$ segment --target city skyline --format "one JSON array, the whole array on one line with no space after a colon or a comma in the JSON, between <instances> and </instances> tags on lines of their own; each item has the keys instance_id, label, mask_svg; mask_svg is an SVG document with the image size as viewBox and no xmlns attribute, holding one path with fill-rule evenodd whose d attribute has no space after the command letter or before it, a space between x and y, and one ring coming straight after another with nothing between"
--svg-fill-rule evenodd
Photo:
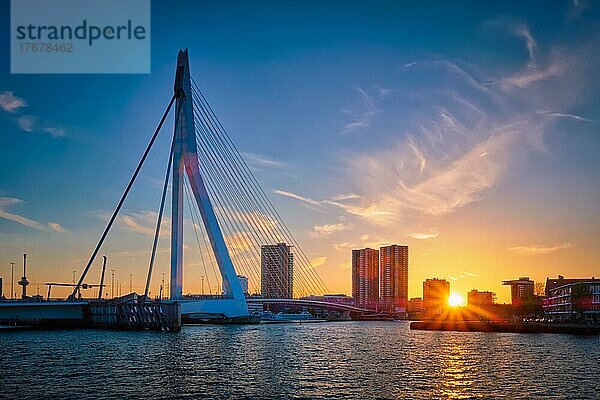
<instances>
[{"instance_id":1,"label":"city skyline","mask_svg":"<svg viewBox=\"0 0 600 400\"><path fill-rule=\"evenodd\" d=\"M421 296L421 282L433 276L448 280L454 290L464 295L472 289L495 292L500 303L510 303L510 290L500 282L525 275L537 282L561 275L577 278L600 276L597 246L600 190L598 186L598 86L590 72L597 68L598 28L594 21L598 7L592 4L560 2L545 6L543 14L515 3L470 10L467 4L439 5L440 16L423 6L385 3L377 10L355 3L341 10L326 10L307 5L300 14L291 5L273 5L274 19L240 4L245 17L228 21L229 26L207 23L200 32L188 22L197 17L218 21L232 6L188 8L187 15L165 4L153 4L152 75L9 75L7 54L1 55L0 86L0 144L3 150L0 196L0 272L6 292L10 279L10 261L19 264L22 253L29 253L30 293L47 281L70 282L74 269L80 272L143 148L157 116L172 91L175 48L189 47L195 77L281 215L289 225L331 293L351 293L351 249L402 243L412 248L408 298ZM134 273L134 290L141 291L149 254L148 245L159 197L161 173L169 142L164 134L151 158L105 249L111 265L123 279ZM200 292L202 276L198 255L187 249L184 292ZM169 271L168 239L161 239L152 291L157 294L161 273ZM242 37L228 32L233 25L250 31L257 22L265 31ZM189 43L175 43L171 37L188 37ZM0 6L3 15L10 15L8 1ZM460 21L443 15L462 15Z\"/></svg>"}]
</instances>

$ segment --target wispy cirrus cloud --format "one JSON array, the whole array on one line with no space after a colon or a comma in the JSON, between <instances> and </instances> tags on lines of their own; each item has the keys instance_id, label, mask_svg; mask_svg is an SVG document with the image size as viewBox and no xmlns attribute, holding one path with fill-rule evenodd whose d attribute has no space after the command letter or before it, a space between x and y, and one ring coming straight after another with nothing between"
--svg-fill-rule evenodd
<instances>
[{"instance_id":1,"label":"wispy cirrus cloud","mask_svg":"<svg viewBox=\"0 0 600 400\"><path fill-rule=\"evenodd\" d=\"M47 224L50 229L56 232L64 233L68 233L69 231L61 225L59 223L53 222L48 222L48 224Z\"/></svg>"},{"instance_id":2,"label":"wispy cirrus cloud","mask_svg":"<svg viewBox=\"0 0 600 400\"><path fill-rule=\"evenodd\" d=\"M456 274L456 273L453 274L448 276L448 280L449 279L453 281L458 281L463 279L478 278L481 276L477 274L467 271L463 271L461 272Z\"/></svg>"},{"instance_id":3,"label":"wispy cirrus cloud","mask_svg":"<svg viewBox=\"0 0 600 400\"><path fill-rule=\"evenodd\" d=\"M527 25L523 24L515 24L513 27L513 33L518 36L524 39L526 47L528 51L530 62L531 64L535 62L535 55L534 53L537 45Z\"/></svg>"},{"instance_id":4,"label":"wispy cirrus cloud","mask_svg":"<svg viewBox=\"0 0 600 400\"><path fill-rule=\"evenodd\" d=\"M325 202L342 210L349 214L361 217L371 221L385 224L392 221L394 213L385 207L384 203L375 203L367 205L361 204L354 204L344 203L337 201L326 200Z\"/></svg>"},{"instance_id":5,"label":"wispy cirrus cloud","mask_svg":"<svg viewBox=\"0 0 600 400\"><path fill-rule=\"evenodd\" d=\"M364 198L355 194L334 196L332 199L320 200L316 200L299 194L277 189L274 189L273 192L282 196L297 200L307 207L316 211L324 212L328 209L340 209L350 214L373 220L378 220L386 223L393 215L393 213L374 204L364 206Z\"/></svg>"},{"instance_id":6,"label":"wispy cirrus cloud","mask_svg":"<svg viewBox=\"0 0 600 400\"><path fill-rule=\"evenodd\" d=\"M318 201L310 198L311 197L306 197L299 194L294 193L283 190L277 189L273 189L273 193L275 193L281 196L288 197L291 199L294 199L299 201L305 204L317 207L321 207L321 202Z\"/></svg>"},{"instance_id":7,"label":"wispy cirrus cloud","mask_svg":"<svg viewBox=\"0 0 600 400\"><path fill-rule=\"evenodd\" d=\"M0 197L0 218L6 219L36 230L47 232L58 232L65 233L68 231L59 224L55 222L49 222L45 224L18 214L7 211L8 208L20 205L26 203L22 200L17 198L5 197Z\"/></svg>"},{"instance_id":8,"label":"wispy cirrus cloud","mask_svg":"<svg viewBox=\"0 0 600 400\"><path fill-rule=\"evenodd\" d=\"M338 223L336 224L329 224L317 225L313 226L313 231L310 233L315 237L326 237L332 234L349 230L351 227L350 225L343 223Z\"/></svg>"},{"instance_id":9,"label":"wispy cirrus cloud","mask_svg":"<svg viewBox=\"0 0 600 400\"><path fill-rule=\"evenodd\" d=\"M152 236L155 234L155 228L153 228L152 223L156 221L157 213L150 211L143 211L145 212L122 215L118 219L120 225L127 230L145 235Z\"/></svg>"},{"instance_id":10,"label":"wispy cirrus cloud","mask_svg":"<svg viewBox=\"0 0 600 400\"><path fill-rule=\"evenodd\" d=\"M591 49L551 49L551 56L538 58L548 61L531 63L520 70L504 77L488 76L474 66L448 60L422 61L406 64L401 70L402 91L398 91L387 97L386 110L394 110L395 103L408 109L408 117L402 128L407 133L392 140L382 141L382 148L368 151L343 151L339 157L348 175L349 188L358 198L344 202L326 201L330 205L336 206L348 214L382 225L394 223L407 214L436 217L446 215L481 199L493 188L502 182L504 175L517 159L535 151L545 150L544 138L558 119L580 122L592 121L569 110L583 86L581 79L582 65L590 61L581 55ZM535 61L536 42L527 25L512 27L514 33L525 40L530 56L530 61Z\"/></svg>"},{"instance_id":11,"label":"wispy cirrus cloud","mask_svg":"<svg viewBox=\"0 0 600 400\"><path fill-rule=\"evenodd\" d=\"M566 60L562 59L557 59L548 65L541 68L535 68L524 70L523 71L505 78L502 81L503 89L508 91L512 90L510 86L515 86L519 88L525 89L534 84L560 78L565 71L568 64Z\"/></svg>"},{"instance_id":12,"label":"wispy cirrus cloud","mask_svg":"<svg viewBox=\"0 0 600 400\"><path fill-rule=\"evenodd\" d=\"M327 261L327 257L323 256L319 257L317 257L311 260L310 263L313 268L316 268L324 265Z\"/></svg>"},{"instance_id":13,"label":"wispy cirrus cloud","mask_svg":"<svg viewBox=\"0 0 600 400\"><path fill-rule=\"evenodd\" d=\"M264 155L255 153L247 152L243 152L242 155L248 164L252 167L256 169L261 169L265 168L270 169L284 169L289 166L287 163L280 161L275 160Z\"/></svg>"},{"instance_id":14,"label":"wispy cirrus cloud","mask_svg":"<svg viewBox=\"0 0 600 400\"><path fill-rule=\"evenodd\" d=\"M52 127L47 127L43 129L44 131L45 132L50 134L51 136L56 137L62 137L66 135L64 130L58 128Z\"/></svg>"},{"instance_id":15,"label":"wispy cirrus cloud","mask_svg":"<svg viewBox=\"0 0 600 400\"><path fill-rule=\"evenodd\" d=\"M35 123L37 119L35 116L29 115L24 115L17 118L17 121L20 128L22 130L29 133L33 132Z\"/></svg>"},{"instance_id":16,"label":"wispy cirrus cloud","mask_svg":"<svg viewBox=\"0 0 600 400\"><path fill-rule=\"evenodd\" d=\"M158 212L149 210L144 210L137 212L121 212L116 219L116 226L131 232L133 232L148 236L155 236L156 223L158 216ZM171 219L163 215L161 223L161 227L160 236L166 236L170 235L171 225ZM108 221L111 214L106 211L94 211L90 214L104 221Z\"/></svg>"},{"instance_id":17,"label":"wispy cirrus cloud","mask_svg":"<svg viewBox=\"0 0 600 400\"><path fill-rule=\"evenodd\" d=\"M62 137L66 135L65 131L48 122L41 120L38 116L29 114L20 115L20 110L28 105L26 100L16 95L11 91L4 91L0 93L0 108L12 115L12 117L21 130L28 133L37 132L48 134L55 138Z\"/></svg>"},{"instance_id":18,"label":"wispy cirrus cloud","mask_svg":"<svg viewBox=\"0 0 600 400\"><path fill-rule=\"evenodd\" d=\"M331 246L336 250L342 252L348 252L348 250L368 247L369 248L379 249L380 247L389 245L395 242L380 235L374 234L361 234L358 240L353 241L335 242Z\"/></svg>"},{"instance_id":19,"label":"wispy cirrus cloud","mask_svg":"<svg viewBox=\"0 0 600 400\"><path fill-rule=\"evenodd\" d=\"M558 118L571 119L576 121L587 122L594 122L594 121L588 118L586 118L582 116L569 113L565 113L548 111L538 111L537 113L540 115L554 118Z\"/></svg>"},{"instance_id":20,"label":"wispy cirrus cloud","mask_svg":"<svg viewBox=\"0 0 600 400\"><path fill-rule=\"evenodd\" d=\"M0 106L5 112L13 113L28 105L24 99L17 96L11 91L5 91L0 94Z\"/></svg>"},{"instance_id":21,"label":"wispy cirrus cloud","mask_svg":"<svg viewBox=\"0 0 600 400\"><path fill-rule=\"evenodd\" d=\"M561 244L553 246L543 245L539 244L533 245L519 246L511 247L507 249L508 251L523 255L543 255L555 252L559 250L566 249L572 247L572 245L569 241Z\"/></svg>"},{"instance_id":22,"label":"wispy cirrus cloud","mask_svg":"<svg viewBox=\"0 0 600 400\"><path fill-rule=\"evenodd\" d=\"M349 116L349 120L343 125L342 133L347 133L364 130L370 127L373 118L378 112L375 100L375 98L385 96L390 92L387 89L377 86L368 91L356 85L355 90L358 95L358 104L352 109L343 111Z\"/></svg>"},{"instance_id":23,"label":"wispy cirrus cloud","mask_svg":"<svg viewBox=\"0 0 600 400\"><path fill-rule=\"evenodd\" d=\"M407 235L408 237L419 240L420 240L434 239L440 236L439 232L430 232L426 233L422 232L418 232L416 233L412 233Z\"/></svg>"}]
</instances>

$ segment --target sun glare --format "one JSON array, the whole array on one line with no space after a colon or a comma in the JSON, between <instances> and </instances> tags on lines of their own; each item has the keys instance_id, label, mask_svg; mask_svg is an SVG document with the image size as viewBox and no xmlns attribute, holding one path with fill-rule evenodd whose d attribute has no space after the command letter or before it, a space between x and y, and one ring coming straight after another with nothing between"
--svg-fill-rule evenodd
<instances>
[{"instance_id":1,"label":"sun glare","mask_svg":"<svg viewBox=\"0 0 600 400\"><path fill-rule=\"evenodd\" d=\"M448 299L448 302L449 306L453 307L457 307L465 305L464 304L464 299L462 296L457 293L451 293Z\"/></svg>"}]
</instances>

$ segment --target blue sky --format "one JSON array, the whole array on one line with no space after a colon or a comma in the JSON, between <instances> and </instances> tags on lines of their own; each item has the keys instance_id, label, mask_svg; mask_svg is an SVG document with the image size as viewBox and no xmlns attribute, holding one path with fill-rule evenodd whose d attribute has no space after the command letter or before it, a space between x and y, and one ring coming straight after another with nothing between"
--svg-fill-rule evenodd
<instances>
[{"instance_id":1,"label":"blue sky","mask_svg":"<svg viewBox=\"0 0 600 400\"><path fill-rule=\"evenodd\" d=\"M598 71L599 29L598 6L591 1L519 2L436 2L409 4L402 2L265 2L152 2L152 73L147 75L15 75L9 74L9 1L0 3L4 29L0 33L0 93L6 93L0 115L0 213L0 253L4 264L26 251L37 257L38 281L69 279L98 237L104 221L98 216L112 209L171 94L177 49L189 47L192 73L247 160L258 169L257 176L333 291L350 292L350 249L387 243L411 244L411 297L420 295L421 280L434 276L448 278L461 293L474 288L495 290L501 300L509 298L499 280L528 274L538 280L555 275L600 276L597 245L600 196L598 149L599 93L594 71ZM170 138L163 134L124 210L133 218L143 219L144 212L155 208ZM114 253L144 249L148 238L121 226L111 246ZM123 255L122 263L142 277L146 256Z\"/></svg>"}]
</instances>

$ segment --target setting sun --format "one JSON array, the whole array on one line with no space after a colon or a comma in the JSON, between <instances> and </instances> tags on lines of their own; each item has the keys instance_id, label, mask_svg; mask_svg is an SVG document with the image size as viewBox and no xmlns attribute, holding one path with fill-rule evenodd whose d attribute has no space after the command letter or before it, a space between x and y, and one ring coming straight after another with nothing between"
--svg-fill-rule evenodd
<instances>
[{"instance_id":1,"label":"setting sun","mask_svg":"<svg viewBox=\"0 0 600 400\"><path fill-rule=\"evenodd\" d=\"M454 307L463 306L464 304L464 299L460 294L456 293L451 293L448 299L448 302L449 306Z\"/></svg>"}]
</instances>

